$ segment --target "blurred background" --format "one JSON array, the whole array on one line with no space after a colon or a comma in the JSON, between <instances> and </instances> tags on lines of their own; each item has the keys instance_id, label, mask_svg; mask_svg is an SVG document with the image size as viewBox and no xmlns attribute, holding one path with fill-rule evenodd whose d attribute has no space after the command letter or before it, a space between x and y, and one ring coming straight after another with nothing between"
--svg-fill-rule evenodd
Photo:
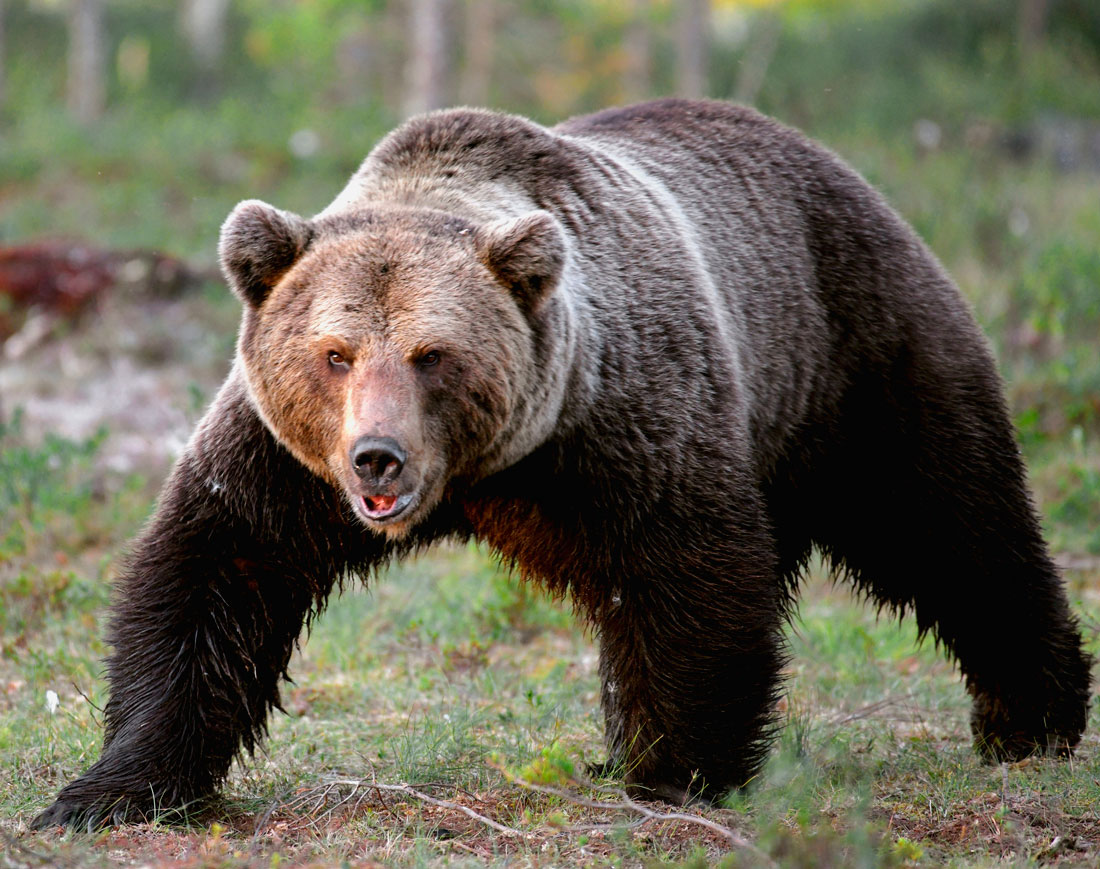
<instances>
[{"instance_id":1,"label":"blurred background","mask_svg":"<svg viewBox=\"0 0 1100 869\"><path fill-rule=\"evenodd\" d=\"M867 176L919 231L963 287L999 354L1017 423L1055 546L1072 558L1100 557L1100 2L1088 0L521 0L0 0L0 406L9 439L53 433L80 439L106 424L103 449L114 467L162 472L223 376L231 356L237 309L214 271L218 226L237 200L255 196L308 215L324 208L377 139L410 113L453 104L489 105L552 123L571 114L660 95L706 96L749 103L827 143Z\"/></svg>"}]
</instances>

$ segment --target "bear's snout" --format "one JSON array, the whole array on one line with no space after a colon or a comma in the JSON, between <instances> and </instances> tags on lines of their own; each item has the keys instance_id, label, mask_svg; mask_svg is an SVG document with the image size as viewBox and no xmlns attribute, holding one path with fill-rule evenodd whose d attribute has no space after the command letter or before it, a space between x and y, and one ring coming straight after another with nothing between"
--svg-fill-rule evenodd
<instances>
[{"instance_id":1,"label":"bear's snout","mask_svg":"<svg viewBox=\"0 0 1100 869\"><path fill-rule=\"evenodd\" d=\"M348 458L351 466L360 482L359 491L354 498L366 519L378 522L394 519L414 502L414 492L400 492L399 482L408 459L408 453L397 440L391 438L368 435L359 438L350 449Z\"/></svg>"},{"instance_id":2,"label":"bear's snout","mask_svg":"<svg viewBox=\"0 0 1100 869\"><path fill-rule=\"evenodd\" d=\"M357 440L351 449L350 460L357 476L368 485L384 486L393 483L399 476L407 459L407 453L394 439L386 437L365 436Z\"/></svg>"}]
</instances>

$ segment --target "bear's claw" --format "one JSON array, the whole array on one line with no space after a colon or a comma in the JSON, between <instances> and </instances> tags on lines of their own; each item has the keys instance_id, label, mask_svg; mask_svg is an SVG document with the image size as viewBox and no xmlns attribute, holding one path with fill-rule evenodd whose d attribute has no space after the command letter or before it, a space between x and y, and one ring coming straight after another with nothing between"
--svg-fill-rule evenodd
<instances>
[{"instance_id":1,"label":"bear's claw","mask_svg":"<svg viewBox=\"0 0 1100 869\"><path fill-rule=\"evenodd\" d=\"M104 811L93 806L86 806L72 800L58 799L30 822L30 830L42 831L57 827L67 828L90 833L109 823L110 812Z\"/></svg>"}]
</instances>

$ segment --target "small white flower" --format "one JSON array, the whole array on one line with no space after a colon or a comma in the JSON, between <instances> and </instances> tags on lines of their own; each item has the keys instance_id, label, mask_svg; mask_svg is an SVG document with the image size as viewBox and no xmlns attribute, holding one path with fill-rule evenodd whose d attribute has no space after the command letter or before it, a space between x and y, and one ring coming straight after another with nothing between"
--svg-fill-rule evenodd
<instances>
[{"instance_id":1,"label":"small white flower","mask_svg":"<svg viewBox=\"0 0 1100 869\"><path fill-rule=\"evenodd\" d=\"M55 714L59 706L59 698L57 693L52 690L47 690L45 695L47 711L51 714Z\"/></svg>"}]
</instances>

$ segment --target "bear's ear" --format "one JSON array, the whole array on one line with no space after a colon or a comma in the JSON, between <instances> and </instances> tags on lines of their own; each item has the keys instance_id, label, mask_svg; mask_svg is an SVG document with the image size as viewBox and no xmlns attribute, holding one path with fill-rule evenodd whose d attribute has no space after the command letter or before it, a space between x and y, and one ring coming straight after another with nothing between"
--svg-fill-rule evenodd
<instances>
[{"instance_id":1,"label":"bear's ear","mask_svg":"<svg viewBox=\"0 0 1100 869\"><path fill-rule=\"evenodd\" d=\"M298 259L312 240L313 230L309 222L293 213L282 211L258 200L246 200L237 205L222 226L219 244L219 258L224 275L237 295L248 305L259 307L277 281Z\"/></svg>"},{"instance_id":2,"label":"bear's ear","mask_svg":"<svg viewBox=\"0 0 1100 869\"><path fill-rule=\"evenodd\" d=\"M478 257L502 283L511 290L520 306L527 312L533 312L554 289L562 273L566 256L566 242L558 221L549 212L537 210L518 218L501 220L482 227L476 232L475 243Z\"/></svg>"}]
</instances>

